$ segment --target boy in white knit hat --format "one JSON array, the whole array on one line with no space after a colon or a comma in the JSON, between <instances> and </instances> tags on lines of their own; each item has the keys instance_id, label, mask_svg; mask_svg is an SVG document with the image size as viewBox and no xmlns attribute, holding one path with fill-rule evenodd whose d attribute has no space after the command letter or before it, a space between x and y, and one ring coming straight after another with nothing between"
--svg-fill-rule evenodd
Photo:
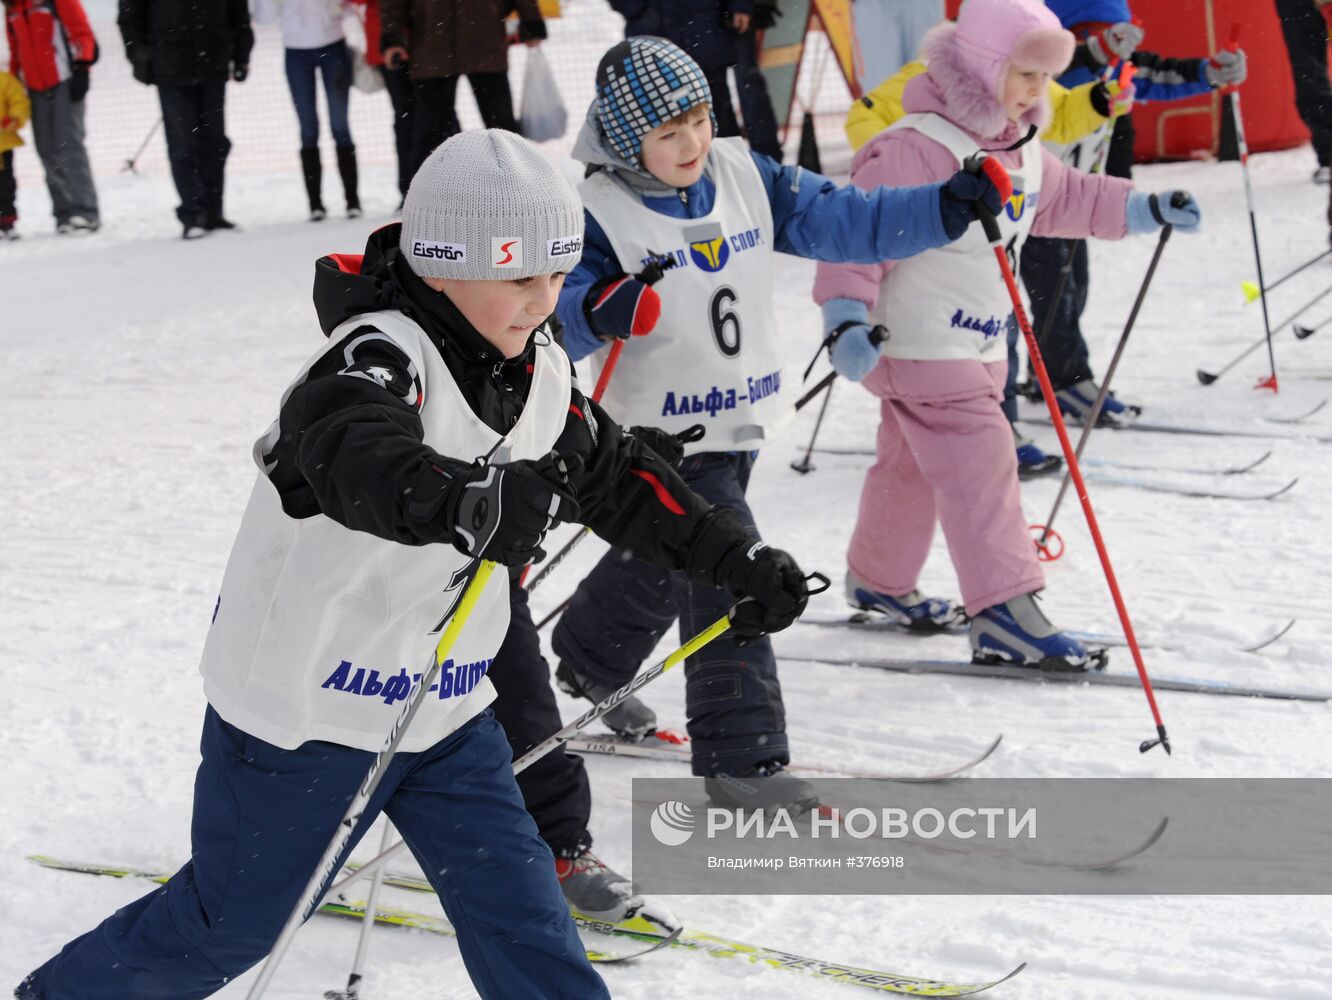
<instances>
[{"instance_id":1,"label":"boy in white knit hat","mask_svg":"<svg viewBox=\"0 0 1332 1000\"><path fill-rule=\"evenodd\" d=\"M558 521L578 521L660 563L753 597L731 616L737 633L752 636L790 624L806 603L803 575L786 553L761 548L730 512L709 509L665 464L584 398L546 326L565 274L576 263L583 236L581 202L560 171L526 141L506 131L463 132L434 151L410 184L402 223L372 233L363 255L328 255L317 266L315 301L326 340L283 395L277 419L253 449L257 480L225 573L201 663L207 698L189 860L168 882L72 942L19 985L19 1000L189 1000L213 993L265 957L400 711L414 672L426 663L480 559L519 567L540 556L544 533ZM373 796L355 840L382 810L391 818L441 898L475 988L486 998L606 997L605 987L589 963L556 879L553 858L525 809L512 773L510 744L487 707L496 694L486 673L509 628L508 579L493 575Z\"/></svg>"}]
</instances>

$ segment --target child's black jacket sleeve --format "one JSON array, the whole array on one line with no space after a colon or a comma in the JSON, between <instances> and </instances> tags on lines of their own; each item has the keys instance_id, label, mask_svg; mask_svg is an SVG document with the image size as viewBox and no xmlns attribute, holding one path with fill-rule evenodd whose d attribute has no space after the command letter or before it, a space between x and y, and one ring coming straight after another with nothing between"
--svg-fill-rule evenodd
<instances>
[{"instance_id":1,"label":"child's black jacket sleeve","mask_svg":"<svg viewBox=\"0 0 1332 1000\"><path fill-rule=\"evenodd\" d=\"M478 456L444 456L426 445L419 410L420 391L407 356L386 337L375 337L370 327L351 332L338 348L327 352L282 402L276 438L263 457L288 515L299 519L321 513L347 527L409 545L453 542L453 527L442 517L450 485ZM673 568L682 568L691 539L710 506L690 490L670 466L635 437L624 432L599 406L584 398L575 383L555 450L567 461L585 522L600 536L646 560Z\"/></svg>"},{"instance_id":2,"label":"child's black jacket sleeve","mask_svg":"<svg viewBox=\"0 0 1332 1000\"><path fill-rule=\"evenodd\" d=\"M555 448L563 456L576 455L580 461L570 476L576 490L583 522L602 538L647 561L670 568L684 568L690 543L711 506L686 485L674 468L639 439L621 428L600 406L583 396L575 383L566 426Z\"/></svg>"}]
</instances>

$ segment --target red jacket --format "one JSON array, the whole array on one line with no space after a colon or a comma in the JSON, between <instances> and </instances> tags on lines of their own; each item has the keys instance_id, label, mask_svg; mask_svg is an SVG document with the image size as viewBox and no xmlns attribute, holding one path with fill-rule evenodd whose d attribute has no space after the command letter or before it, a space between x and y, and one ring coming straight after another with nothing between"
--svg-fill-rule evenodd
<instances>
[{"instance_id":1,"label":"red jacket","mask_svg":"<svg viewBox=\"0 0 1332 1000\"><path fill-rule=\"evenodd\" d=\"M70 78L73 62L93 62L96 54L96 42L80 0L16 0L13 6L5 6L7 39L10 52L10 72L20 77L30 91L46 91Z\"/></svg>"},{"instance_id":2,"label":"red jacket","mask_svg":"<svg viewBox=\"0 0 1332 1000\"><path fill-rule=\"evenodd\" d=\"M353 3L365 3L364 27L366 39L366 45L365 56L367 64L373 67L383 65L384 61L380 48L381 24L379 6L379 0L352 0Z\"/></svg>"}]
</instances>

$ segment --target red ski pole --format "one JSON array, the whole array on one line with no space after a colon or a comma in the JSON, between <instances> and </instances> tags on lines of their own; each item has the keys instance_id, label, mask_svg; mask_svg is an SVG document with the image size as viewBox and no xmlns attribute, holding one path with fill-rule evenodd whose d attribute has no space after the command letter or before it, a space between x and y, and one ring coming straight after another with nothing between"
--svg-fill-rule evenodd
<instances>
[{"instance_id":1,"label":"red ski pole","mask_svg":"<svg viewBox=\"0 0 1332 1000\"><path fill-rule=\"evenodd\" d=\"M986 235L994 251L1048 409L1080 501L1130 650L1157 729L1157 739L1142 741L1139 748L1144 753L1159 744L1170 754L1171 748L1141 651L1102 536L1079 465L1076 452L1069 436L1038 344L1025 310L1004 246L997 219L981 201L975 203ZM995 185L1005 203L1012 195L1012 183L1006 171L998 161L979 153L967 159L963 167L970 173L984 173Z\"/></svg>"},{"instance_id":2,"label":"red ski pole","mask_svg":"<svg viewBox=\"0 0 1332 1000\"><path fill-rule=\"evenodd\" d=\"M600 403L610 382L626 343L626 339L617 338L611 346L605 363L599 376L591 398L593 402ZM634 277L650 286L655 284L665 271L675 266L677 262L673 256L660 255L649 250L649 264ZM563 559L591 530L585 529L574 536L556 555L533 583L533 587L548 570ZM530 564L524 567L519 579L519 587L526 587L532 568Z\"/></svg>"}]
</instances>

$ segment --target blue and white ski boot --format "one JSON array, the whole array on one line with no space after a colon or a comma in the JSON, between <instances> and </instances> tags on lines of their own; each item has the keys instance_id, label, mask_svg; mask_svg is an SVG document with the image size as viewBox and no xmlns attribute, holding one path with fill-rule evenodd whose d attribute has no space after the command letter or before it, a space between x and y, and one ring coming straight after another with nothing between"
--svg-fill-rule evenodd
<instances>
[{"instance_id":1,"label":"blue and white ski boot","mask_svg":"<svg viewBox=\"0 0 1332 1000\"><path fill-rule=\"evenodd\" d=\"M1056 392L1056 396L1061 412L1076 423L1085 424L1101 388L1091 379L1084 379ZM1104 400L1098 421L1098 427L1124 427L1141 414L1141 407L1120 402L1113 393L1109 393Z\"/></svg>"},{"instance_id":2,"label":"blue and white ski boot","mask_svg":"<svg viewBox=\"0 0 1332 1000\"><path fill-rule=\"evenodd\" d=\"M1104 648L1088 648L1052 625L1040 609L1031 593L987 608L971 620L969 632L973 663L993 665L1009 665L1055 671L1083 671L1104 666L1107 658Z\"/></svg>"},{"instance_id":3,"label":"blue and white ski boot","mask_svg":"<svg viewBox=\"0 0 1332 1000\"><path fill-rule=\"evenodd\" d=\"M1013 431L1018 464L1018 474L1020 479L1030 479L1059 472L1063 465L1062 457L1055 455L1048 455L1031 439L1023 436L1014 424Z\"/></svg>"},{"instance_id":4,"label":"blue and white ski boot","mask_svg":"<svg viewBox=\"0 0 1332 1000\"><path fill-rule=\"evenodd\" d=\"M896 624L910 631L927 633L944 632L964 624L966 620L963 610L944 598L926 598L916 590L897 596L878 591L862 580L852 571L848 569L845 580L846 599L849 605L862 611L882 614Z\"/></svg>"}]
</instances>

